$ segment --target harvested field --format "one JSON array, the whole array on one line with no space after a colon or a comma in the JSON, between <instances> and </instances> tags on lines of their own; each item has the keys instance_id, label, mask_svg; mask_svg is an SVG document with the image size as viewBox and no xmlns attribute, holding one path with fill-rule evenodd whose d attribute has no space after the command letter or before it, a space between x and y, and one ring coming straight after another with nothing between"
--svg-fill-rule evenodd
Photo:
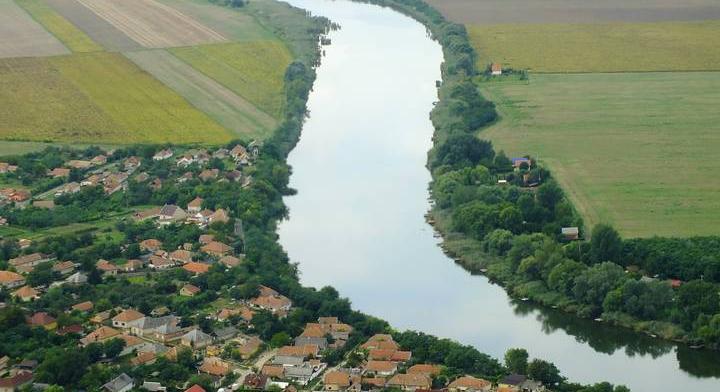
<instances>
[{"instance_id":1,"label":"harvested field","mask_svg":"<svg viewBox=\"0 0 720 392\"><path fill-rule=\"evenodd\" d=\"M205 113L238 136L245 137L265 138L270 135L276 125L276 120L258 109L252 104L220 84L197 71L165 50L160 49L127 53L125 55L141 68L187 99L191 104Z\"/></svg>"},{"instance_id":2,"label":"harvested field","mask_svg":"<svg viewBox=\"0 0 720 392\"><path fill-rule=\"evenodd\" d=\"M720 21L695 22L621 23L599 24L508 24L468 26L471 41L478 54L478 67L483 70L490 62L498 62L507 67L530 70L534 72L605 72L650 71L687 71L720 70Z\"/></svg>"},{"instance_id":3,"label":"harvested field","mask_svg":"<svg viewBox=\"0 0 720 392\"><path fill-rule=\"evenodd\" d=\"M82 31L59 14L41 0L16 0L17 4L24 8L37 22L41 24L67 47L74 52L86 52L99 51L104 49L96 43Z\"/></svg>"},{"instance_id":4,"label":"harvested field","mask_svg":"<svg viewBox=\"0 0 720 392\"><path fill-rule=\"evenodd\" d=\"M502 120L479 135L492 140L498 150L503 149L511 156L530 154L539 156L542 162L548 165L568 193L589 226L599 222L611 222L627 237L708 235L717 233L717 224L720 220L720 182L713 178L720 168L716 153L720 148L720 112L716 109L720 98L720 73L715 72L662 73L577 74L567 75L531 75L529 84L509 82L480 83L482 91L497 104Z\"/></svg>"},{"instance_id":5,"label":"harvested field","mask_svg":"<svg viewBox=\"0 0 720 392\"><path fill-rule=\"evenodd\" d=\"M43 56L49 56L69 53L66 47L36 22L21 8L11 0L0 0L0 58Z\"/></svg>"},{"instance_id":6,"label":"harvested field","mask_svg":"<svg viewBox=\"0 0 720 392\"><path fill-rule=\"evenodd\" d=\"M0 61L0 138L7 140L45 141L127 144L148 142L155 143L173 142L178 143L221 143L230 139L229 132L158 81L138 68L120 54L101 52L57 57L8 59Z\"/></svg>"},{"instance_id":7,"label":"harvested field","mask_svg":"<svg viewBox=\"0 0 720 392\"><path fill-rule=\"evenodd\" d=\"M113 51L119 51L136 50L142 48L141 46L115 27L75 0L45 0L45 2L59 14L83 31L95 42L103 46L106 50Z\"/></svg>"},{"instance_id":8,"label":"harvested field","mask_svg":"<svg viewBox=\"0 0 720 392\"><path fill-rule=\"evenodd\" d=\"M153 48L194 45L227 41L221 34L172 8L152 0L129 0L123 1L101 0L76 0L144 47Z\"/></svg>"},{"instance_id":9,"label":"harvested field","mask_svg":"<svg viewBox=\"0 0 720 392\"><path fill-rule=\"evenodd\" d=\"M720 4L715 0L608 0L601 1L553 0L428 0L429 4L442 12L447 18L458 23L469 24L541 23L587 23L632 22L681 21L720 19Z\"/></svg>"},{"instance_id":10,"label":"harvested field","mask_svg":"<svg viewBox=\"0 0 720 392\"><path fill-rule=\"evenodd\" d=\"M209 3L207 0L156 0L175 9L207 26L212 26L213 29L229 39L233 41L249 41L263 39L270 39L274 38L272 34L262 26L251 16L244 12Z\"/></svg>"},{"instance_id":11,"label":"harvested field","mask_svg":"<svg viewBox=\"0 0 720 392\"><path fill-rule=\"evenodd\" d=\"M239 95L243 97L265 112L276 118L280 118L283 110L284 100L284 74L293 57L283 43L277 40L263 40L248 42L208 45L193 47L174 48L170 50L173 54L207 76Z\"/></svg>"}]
</instances>

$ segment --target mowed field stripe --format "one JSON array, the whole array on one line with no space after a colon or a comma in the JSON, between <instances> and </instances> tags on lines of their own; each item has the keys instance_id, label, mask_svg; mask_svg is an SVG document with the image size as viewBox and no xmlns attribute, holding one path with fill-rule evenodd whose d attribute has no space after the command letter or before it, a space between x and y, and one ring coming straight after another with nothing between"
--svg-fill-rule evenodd
<instances>
[{"instance_id":1,"label":"mowed field stripe","mask_svg":"<svg viewBox=\"0 0 720 392\"><path fill-rule=\"evenodd\" d=\"M87 34L92 40L100 44L108 51L123 51L139 49L143 47L123 32L100 17L92 11L75 0L43 0L54 10Z\"/></svg>"},{"instance_id":2,"label":"mowed field stripe","mask_svg":"<svg viewBox=\"0 0 720 392\"><path fill-rule=\"evenodd\" d=\"M58 13L42 0L16 0L16 3L22 7L38 22L70 49L74 52L85 52L100 51L104 49L95 42L81 30Z\"/></svg>"},{"instance_id":3,"label":"mowed field stripe","mask_svg":"<svg viewBox=\"0 0 720 392\"><path fill-rule=\"evenodd\" d=\"M0 0L0 58L46 56L60 55L70 53L68 49L55 37L47 31L26 12L11 0Z\"/></svg>"},{"instance_id":4,"label":"mowed field stripe","mask_svg":"<svg viewBox=\"0 0 720 392\"><path fill-rule=\"evenodd\" d=\"M210 78L204 75L163 49L150 50L124 53L130 60L185 98L194 106L205 113L238 136L266 137L273 131L277 123L271 116L260 110L251 103Z\"/></svg>"},{"instance_id":5,"label":"mowed field stripe","mask_svg":"<svg viewBox=\"0 0 720 392\"><path fill-rule=\"evenodd\" d=\"M159 48L223 42L227 41L224 36L176 10L152 0L131 0L120 2L113 2L109 0L76 0L146 48Z\"/></svg>"}]
</instances>

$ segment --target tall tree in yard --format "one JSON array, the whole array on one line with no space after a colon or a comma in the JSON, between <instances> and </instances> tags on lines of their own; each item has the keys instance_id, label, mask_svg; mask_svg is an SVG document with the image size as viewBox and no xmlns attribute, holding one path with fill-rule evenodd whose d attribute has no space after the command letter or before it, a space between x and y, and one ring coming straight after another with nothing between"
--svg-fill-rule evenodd
<instances>
[{"instance_id":1,"label":"tall tree in yard","mask_svg":"<svg viewBox=\"0 0 720 392\"><path fill-rule=\"evenodd\" d=\"M619 262L622 249L622 241L617 231L609 225L603 224L597 224L592 231L592 238L590 252L590 260L594 263L598 263L606 261Z\"/></svg>"}]
</instances>

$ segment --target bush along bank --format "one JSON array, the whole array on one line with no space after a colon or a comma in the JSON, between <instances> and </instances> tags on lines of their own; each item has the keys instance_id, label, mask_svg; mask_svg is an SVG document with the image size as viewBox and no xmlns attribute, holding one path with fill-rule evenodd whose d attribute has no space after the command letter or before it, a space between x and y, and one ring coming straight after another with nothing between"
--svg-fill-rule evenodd
<instances>
[{"instance_id":1,"label":"bush along bank","mask_svg":"<svg viewBox=\"0 0 720 392\"><path fill-rule=\"evenodd\" d=\"M428 165L433 175L432 194L436 204L431 212L431 219L444 236L444 249L469 270L484 273L502 284L515 296L562 309L586 318L598 319L667 339L716 348L720 345L720 237L631 239L623 240L612 227L601 225L593 229L593 240L567 242L561 232L563 228L578 228L578 239L583 237L582 221L549 172L530 158L509 160L502 151L495 153L492 144L477 137L478 130L494 122L497 116L493 103L484 99L470 78L479 74L474 61L476 55L469 43L464 26L447 22L439 12L420 0L360 0L364 2L390 7L413 17L425 25L442 45L445 59L438 103L430 114L435 128L433 149L429 153Z\"/></svg>"}]
</instances>

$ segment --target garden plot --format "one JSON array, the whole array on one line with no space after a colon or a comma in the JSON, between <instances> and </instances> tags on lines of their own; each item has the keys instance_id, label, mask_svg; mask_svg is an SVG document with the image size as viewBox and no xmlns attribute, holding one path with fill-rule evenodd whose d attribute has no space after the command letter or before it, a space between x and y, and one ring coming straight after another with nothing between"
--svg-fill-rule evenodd
<instances>
[{"instance_id":1,"label":"garden plot","mask_svg":"<svg viewBox=\"0 0 720 392\"><path fill-rule=\"evenodd\" d=\"M32 19L24 10L19 7L11 0L0 0L0 58L21 57L49 56L69 53L68 49L58 40Z\"/></svg>"}]
</instances>

